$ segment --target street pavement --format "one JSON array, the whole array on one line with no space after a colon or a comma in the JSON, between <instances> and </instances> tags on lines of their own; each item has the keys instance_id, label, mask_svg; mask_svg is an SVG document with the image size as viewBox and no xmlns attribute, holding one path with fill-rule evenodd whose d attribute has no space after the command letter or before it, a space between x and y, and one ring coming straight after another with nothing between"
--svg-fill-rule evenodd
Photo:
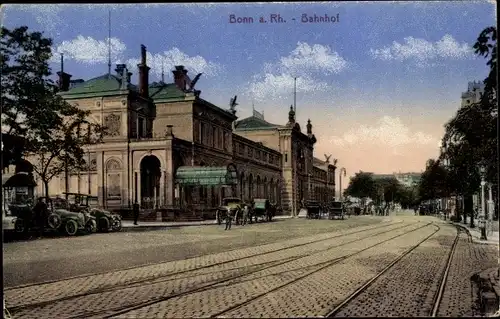
<instances>
[{"instance_id":1,"label":"street pavement","mask_svg":"<svg viewBox=\"0 0 500 319\"><path fill-rule=\"evenodd\" d=\"M223 226L196 226L160 231L103 234L81 237L9 244L4 247L4 291L7 307L15 317L32 318L160 318L224 317L229 318L254 317L285 317L324 316L376 276L376 280L335 312L335 316L428 316L433 308L445 269L449 269L446 287L443 291L438 316L477 315L474 284L470 280L471 275L492 267L497 261L496 247L492 245L479 245L469 240L467 233L435 217L410 215L403 211L387 216L356 216L342 221L293 219L237 227L225 232ZM24 262L31 262L31 271L39 272L38 265L54 260L75 271L62 273L46 268L53 282L39 283L45 280L26 275L27 269L14 268ZM100 252L101 263L115 265L107 270L95 265L92 269L76 266L86 258L92 259L90 251L80 251L86 246ZM128 259L150 256L160 250L155 263L129 268ZM448 256L458 235L457 246L448 268ZM85 271L95 274L70 278ZM39 284L13 288L34 281ZM43 251L44 244L53 250Z\"/></svg>"}]
</instances>

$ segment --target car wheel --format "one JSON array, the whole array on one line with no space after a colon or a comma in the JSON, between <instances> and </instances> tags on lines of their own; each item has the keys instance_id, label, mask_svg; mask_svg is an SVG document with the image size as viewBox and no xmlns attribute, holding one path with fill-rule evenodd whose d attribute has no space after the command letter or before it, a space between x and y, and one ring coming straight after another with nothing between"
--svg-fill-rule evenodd
<instances>
[{"instance_id":1,"label":"car wheel","mask_svg":"<svg viewBox=\"0 0 500 319\"><path fill-rule=\"evenodd\" d=\"M62 222L62 221L59 215L53 213L48 216L48 224L50 228L54 229L58 229L60 226Z\"/></svg>"},{"instance_id":2,"label":"car wheel","mask_svg":"<svg viewBox=\"0 0 500 319\"><path fill-rule=\"evenodd\" d=\"M120 231L122 228L122 224L121 220L116 220L115 222L114 220L113 226L113 230L116 231Z\"/></svg>"},{"instance_id":3,"label":"car wheel","mask_svg":"<svg viewBox=\"0 0 500 319\"><path fill-rule=\"evenodd\" d=\"M23 220L19 219L17 219L15 223L15 231L18 233L23 233L27 231L27 228L26 228Z\"/></svg>"},{"instance_id":4,"label":"car wheel","mask_svg":"<svg viewBox=\"0 0 500 319\"><path fill-rule=\"evenodd\" d=\"M90 233L94 233L96 231L97 225L96 227L96 222L93 220L89 220L91 221L88 221L85 228L86 232L90 234Z\"/></svg>"},{"instance_id":5,"label":"car wheel","mask_svg":"<svg viewBox=\"0 0 500 319\"><path fill-rule=\"evenodd\" d=\"M64 229L65 229L65 233L69 236L73 236L77 233L78 229L78 225L76 221L72 220L68 220L65 224Z\"/></svg>"},{"instance_id":6,"label":"car wheel","mask_svg":"<svg viewBox=\"0 0 500 319\"><path fill-rule=\"evenodd\" d=\"M98 228L100 232L108 232L110 224L108 219L104 217L102 217L101 219L100 217L98 224Z\"/></svg>"}]
</instances>

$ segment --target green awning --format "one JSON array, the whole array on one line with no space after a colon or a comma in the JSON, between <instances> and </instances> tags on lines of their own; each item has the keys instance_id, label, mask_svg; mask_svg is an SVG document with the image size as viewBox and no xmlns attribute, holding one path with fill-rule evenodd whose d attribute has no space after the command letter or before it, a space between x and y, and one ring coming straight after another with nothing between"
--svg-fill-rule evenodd
<instances>
[{"instance_id":1,"label":"green awning","mask_svg":"<svg viewBox=\"0 0 500 319\"><path fill-rule=\"evenodd\" d=\"M205 167L207 166L199 167L184 166L178 168L175 176L176 184L183 185L196 185L211 186L232 185L236 185L238 181L236 169L230 165L226 167Z\"/></svg>"}]
</instances>

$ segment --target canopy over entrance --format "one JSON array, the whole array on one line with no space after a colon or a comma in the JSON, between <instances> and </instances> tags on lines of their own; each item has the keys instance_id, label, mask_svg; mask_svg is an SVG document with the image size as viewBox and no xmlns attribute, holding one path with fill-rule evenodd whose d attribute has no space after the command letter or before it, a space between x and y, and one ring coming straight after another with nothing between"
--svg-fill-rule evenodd
<instances>
[{"instance_id":1,"label":"canopy over entrance","mask_svg":"<svg viewBox=\"0 0 500 319\"><path fill-rule=\"evenodd\" d=\"M222 167L205 167L207 166L199 167L183 166L178 168L175 176L176 184L184 186L190 185L197 186L195 185L208 186L233 185L237 185L237 181L238 183L236 167L232 164Z\"/></svg>"}]
</instances>

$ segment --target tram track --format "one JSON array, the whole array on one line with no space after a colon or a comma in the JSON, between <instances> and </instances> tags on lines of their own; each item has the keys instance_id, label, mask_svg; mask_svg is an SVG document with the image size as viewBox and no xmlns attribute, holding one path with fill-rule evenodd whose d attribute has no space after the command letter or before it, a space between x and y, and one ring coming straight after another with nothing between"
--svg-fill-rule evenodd
<instances>
[{"instance_id":1,"label":"tram track","mask_svg":"<svg viewBox=\"0 0 500 319\"><path fill-rule=\"evenodd\" d=\"M325 317L332 318L336 316L341 310L345 308L375 283L380 277L384 275L396 265L413 252L424 243L433 237L440 229L440 227L436 225L438 228L436 231L425 238L416 245L407 250L392 262L370 279L331 310L327 314ZM457 227L457 232L447 257L445 268L439 280L439 288L433 299L432 306L432 310L429 316L434 317L438 316L438 313L445 289L449 271L460 235L460 228Z\"/></svg>"},{"instance_id":2,"label":"tram track","mask_svg":"<svg viewBox=\"0 0 500 319\"><path fill-rule=\"evenodd\" d=\"M339 234L332 236L290 246L254 254L243 257L228 260L181 271L170 273L167 275L176 275L193 271L222 265L233 262L283 251L308 245L322 242L341 237L377 229L388 227L402 223L402 221L398 221L381 226L377 225L372 227L368 227L363 229ZM165 261L130 267L118 270L112 270L103 272L74 276L61 279L21 285L9 287L4 287L4 292L36 286L45 285L60 282L91 277L113 273L127 271L147 267L165 264ZM199 255L201 256L190 257L189 259L199 258L205 255ZM239 248L229 250L223 253L228 253ZM320 233L315 235L321 235Z\"/></svg>"},{"instance_id":3,"label":"tram track","mask_svg":"<svg viewBox=\"0 0 500 319\"><path fill-rule=\"evenodd\" d=\"M230 284L231 280L250 275L248 273L234 278L230 278L182 292L177 294L161 297L151 299L145 302L139 302L136 304L131 304L126 307L111 309L107 312L87 312L81 315L70 317L73 318L110 318L122 315L130 316L130 312L177 298L211 290L219 288L226 288L236 284L242 283L244 281L238 281ZM263 293L252 297L252 298L226 308L210 316L211 317L217 317L262 297L299 281L347 259L370 249L411 233L426 227L433 226L431 222L397 235L392 236L367 247L345 255L331 259L325 261L312 266L313 270L308 271L294 279L278 286ZM248 281L253 281L257 278L253 278ZM363 240L359 239L352 242ZM303 255L301 258L308 257Z\"/></svg>"},{"instance_id":4,"label":"tram track","mask_svg":"<svg viewBox=\"0 0 500 319\"><path fill-rule=\"evenodd\" d=\"M233 262L238 262L247 259L270 254L277 253L296 248L330 240L357 234L361 232L367 232L399 225L400 221L389 225L385 225L381 227L371 227L371 228L334 236L328 238L292 246L263 253L253 255L200 267L188 270L171 273L155 278L148 278L103 288L94 289L81 293L43 301L16 306L9 307L9 311L13 314L17 313L23 310L32 309L46 306L54 303L66 301L82 297L86 297L94 295L117 291L130 288L156 284L193 277L194 272L205 269L219 266ZM416 222L398 227L393 227L380 232L371 233L360 238L356 238L343 243L316 250L305 254L300 254L296 256L281 258L249 266L245 265L233 268L235 270L241 269L243 274L236 272L236 274L228 276L222 279L216 278L214 283L208 285L215 285L222 282L226 282L261 271L316 254L321 253L359 241L375 236L384 234L389 232L411 227L420 223ZM220 273L220 270L215 270L211 272L198 275L207 275ZM179 278L172 278L182 274L187 275ZM252 267L255 269L247 270Z\"/></svg>"}]
</instances>

